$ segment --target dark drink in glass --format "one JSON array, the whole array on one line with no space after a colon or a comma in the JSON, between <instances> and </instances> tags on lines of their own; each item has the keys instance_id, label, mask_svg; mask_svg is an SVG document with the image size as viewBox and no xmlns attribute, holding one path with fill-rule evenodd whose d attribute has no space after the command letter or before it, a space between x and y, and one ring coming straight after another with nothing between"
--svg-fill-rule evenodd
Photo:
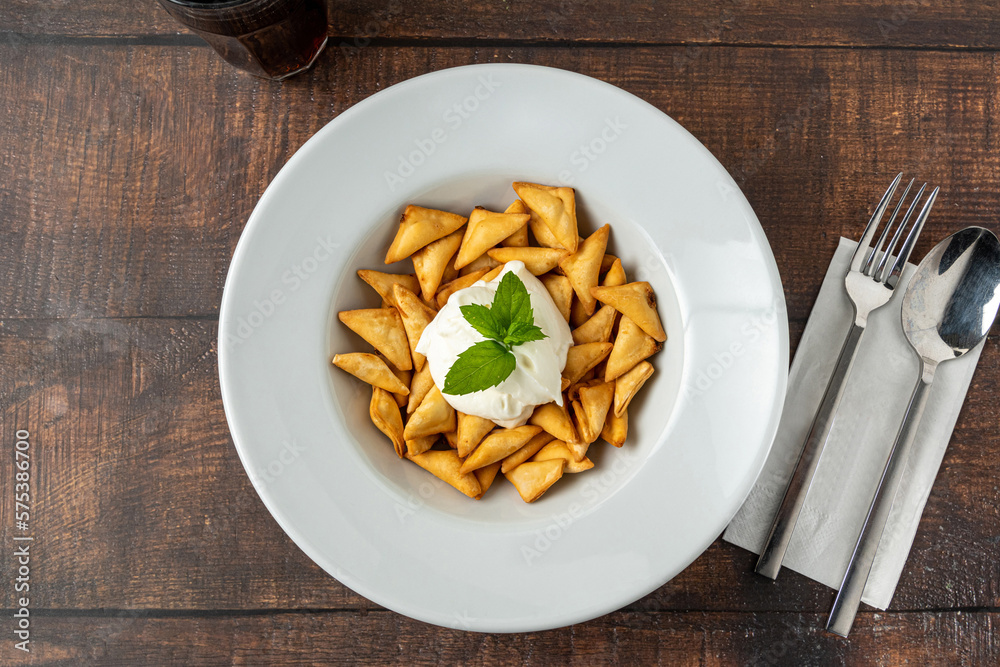
<instances>
[{"instance_id":1,"label":"dark drink in glass","mask_svg":"<svg viewBox=\"0 0 1000 667\"><path fill-rule=\"evenodd\" d=\"M205 40L229 63L259 77L280 80L309 68L327 43L327 14L324 0L158 0L170 14Z\"/></svg>"}]
</instances>

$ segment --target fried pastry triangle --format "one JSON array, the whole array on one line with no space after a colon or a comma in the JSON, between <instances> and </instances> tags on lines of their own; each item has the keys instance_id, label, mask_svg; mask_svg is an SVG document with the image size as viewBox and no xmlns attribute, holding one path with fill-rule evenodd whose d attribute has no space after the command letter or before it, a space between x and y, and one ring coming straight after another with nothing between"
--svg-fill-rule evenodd
<instances>
[{"instance_id":1,"label":"fried pastry triangle","mask_svg":"<svg viewBox=\"0 0 1000 667\"><path fill-rule=\"evenodd\" d=\"M413 361L414 367L418 370L422 369L426 361L424 355L417 353L415 349L424 329L435 317L436 312L425 304L412 292L397 284L393 288L393 294L399 311Z\"/></svg>"},{"instance_id":2,"label":"fried pastry triangle","mask_svg":"<svg viewBox=\"0 0 1000 667\"><path fill-rule=\"evenodd\" d=\"M418 455L432 448L439 438L438 434L429 435L405 441L406 447L406 452L408 456Z\"/></svg>"},{"instance_id":3,"label":"fried pastry triangle","mask_svg":"<svg viewBox=\"0 0 1000 667\"><path fill-rule=\"evenodd\" d=\"M576 345L599 342L609 342L617 313L613 307L605 305L600 308L591 318L572 331L573 340Z\"/></svg>"},{"instance_id":4,"label":"fried pastry triangle","mask_svg":"<svg viewBox=\"0 0 1000 667\"><path fill-rule=\"evenodd\" d=\"M505 473L519 465L530 458L546 444L554 440L554 436L543 430L536 435L523 446L519 449L503 459L501 471Z\"/></svg>"},{"instance_id":5,"label":"fried pastry triangle","mask_svg":"<svg viewBox=\"0 0 1000 667\"><path fill-rule=\"evenodd\" d=\"M662 326L657 310L655 294L648 282L640 281L613 287L600 286L591 288L592 295L603 303L611 305L624 315L630 318L641 328L658 342L666 342L667 336Z\"/></svg>"},{"instance_id":6,"label":"fried pastry triangle","mask_svg":"<svg viewBox=\"0 0 1000 667\"><path fill-rule=\"evenodd\" d=\"M456 269L461 269L482 255L525 225L530 217L528 214L500 213L489 211L481 207L476 207L470 215L467 227L454 265Z\"/></svg>"},{"instance_id":7,"label":"fried pastry triangle","mask_svg":"<svg viewBox=\"0 0 1000 667\"><path fill-rule=\"evenodd\" d=\"M395 308L381 308L377 309L363 309L338 312L338 318L347 326L370 344L400 370L409 370L413 367L405 329L400 315Z\"/></svg>"},{"instance_id":8,"label":"fried pastry triangle","mask_svg":"<svg viewBox=\"0 0 1000 667\"><path fill-rule=\"evenodd\" d=\"M547 273L538 277L543 284L566 321L569 323L574 291L570 282L566 276L552 273Z\"/></svg>"},{"instance_id":9,"label":"fried pastry triangle","mask_svg":"<svg viewBox=\"0 0 1000 667\"><path fill-rule=\"evenodd\" d=\"M614 385L608 382L596 381L591 384L580 386L579 391L579 400L573 402L573 408L576 419L578 432L585 443L592 443L598 438L603 428L607 415L612 403L614 392Z\"/></svg>"},{"instance_id":10,"label":"fried pastry triangle","mask_svg":"<svg viewBox=\"0 0 1000 667\"><path fill-rule=\"evenodd\" d=\"M573 253L577 251L579 242L574 189L567 187L554 187L516 181L513 185L514 190L531 211L537 214L561 247ZM536 238L544 245L543 241L536 232Z\"/></svg>"},{"instance_id":11,"label":"fried pastry triangle","mask_svg":"<svg viewBox=\"0 0 1000 667\"><path fill-rule=\"evenodd\" d=\"M506 247L527 247L529 244L528 231L528 225L526 224L502 241L500 244ZM517 199L503 212L510 214L529 214L530 221L530 213L528 209L521 200Z\"/></svg>"},{"instance_id":12,"label":"fried pastry triangle","mask_svg":"<svg viewBox=\"0 0 1000 667\"><path fill-rule=\"evenodd\" d=\"M376 290L386 304L393 307L396 305L392 294L392 288L394 284L399 284L416 293L419 289L419 282L415 274L394 274L360 268L357 272L359 277Z\"/></svg>"},{"instance_id":13,"label":"fried pastry triangle","mask_svg":"<svg viewBox=\"0 0 1000 667\"><path fill-rule=\"evenodd\" d=\"M609 414L601 433L601 437L606 441L616 447L622 447L627 437L628 425L628 415L627 411L623 411L621 415Z\"/></svg>"},{"instance_id":14,"label":"fried pastry triangle","mask_svg":"<svg viewBox=\"0 0 1000 667\"><path fill-rule=\"evenodd\" d=\"M542 430L540 426L530 425L508 429L498 429L486 436L475 450L464 462L462 468L462 472L469 472L493 463L500 461L523 446Z\"/></svg>"},{"instance_id":15,"label":"fried pastry triangle","mask_svg":"<svg viewBox=\"0 0 1000 667\"><path fill-rule=\"evenodd\" d=\"M605 224L581 243L577 252L561 260L558 264L572 284L575 292L588 316L592 315L596 306L596 299L591 293L591 289L598 286L601 263L605 254L610 232L610 226Z\"/></svg>"},{"instance_id":16,"label":"fried pastry triangle","mask_svg":"<svg viewBox=\"0 0 1000 667\"><path fill-rule=\"evenodd\" d=\"M500 264L483 275L481 279L485 282L490 282L500 275L504 269L505 264Z\"/></svg>"},{"instance_id":17,"label":"fried pastry triangle","mask_svg":"<svg viewBox=\"0 0 1000 667\"><path fill-rule=\"evenodd\" d=\"M383 359L373 354L365 353L336 354L332 359L332 364L367 383L381 388L394 394L409 395L409 389Z\"/></svg>"},{"instance_id":18,"label":"fried pastry triangle","mask_svg":"<svg viewBox=\"0 0 1000 667\"><path fill-rule=\"evenodd\" d=\"M478 498L483 493L477 477L472 474L462 474L460 470L462 461L454 450L430 450L418 455L408 456L410 460L469 497Z\"/></svg>"},{"instance_id":19,"label":"fried pastry triangle","mask_svg":"<svg viewBox=\"0 0 1000 667\"><path fill-rule=\"evenodd\" d=\"M545 461L533 462L525 462L505 474L506 478L514 485L522 499L526 502L533 502L543 495L553 484L561 478L565 462L559 458Z\"/></svg>"},{"instance_id":20,"label":"fried pastry triangle","mask_svg":"<svg viewBox=\"0 0 1000 667\"><path fill-rule=\"evenodd\" d=\"M604 376L605 381L609 382L628 372L640 362L658 351L662 348L662 344L656 341L627 316L622 316L619 326L619 330L609 357Z\"/></svg>"},{"instance_id":21,"label":"fried pastry triangle","mask_svg":"<svg viewBox=\"0 0 1000 667\"><path fill-rule=\"evenodd\" d=\"M383 432L392 442L398 456L403 457L405 449L404 430L399 408L391 393L379 387L373 387L373 393L369 410L371 420L379 430Z\"/></svg>"},{"instance_id":22,"label":"fried pastry triangle","mask_svg":"<svg viewBox=\"0 0 1000 667\"><path fill-rule=\"evenodd\" d=\"M648 361L640 361L630 370L618 376L615 380L614 415L620 416L624 413L633 397L654 372L654 367Z\"/></svg>"},{"instance_id":23,"label":"fried pastry triangle","mask_svg":"<svg viewBox=\"0 0 1000 667\"><path fill-rule=\"evenodd\" d=\"M605 274L602 286L609 287L614 287L623 285L627 283L627 278L620 259L614 257L614 261ZM609 255L605 255L605 258L612 257Z\"/></svg>"},{"instance_id":24,"label":"fried pastry triangle","mask_svg":"<svg viewBox=\"0 0 1000 667\"><path fill-rule=\"evenodd\" d=\"M580 380L587 372L593 368L612 352L613 344L609 342L592 342L572 346L568 349L566 364L563 370L562 376L571 385Z\"/></svg>"},{"instance_id":25,"label":"fried pastry triangle","mask_svg":"<svg viewBox=\"0 0 1000 667\"><path fill-rule=\"evenodd\" d=\"M485 267L459 277L445 284L440 287L435 298L438 310L444 307L451 295L455 292L470 286L483 277L490 269Z\"/></svg>"},{"instance_id":26,"label":"fried pastry triangle","mask_svg":"<svg viewBox=\"0 0 1000 667\"><path fill-rule=\"evenodd\" d=\"M395 375L403 385L407 387L407 393L394 393L393 395L398 406L402 407L406 406L409 400L409 387L411 383L412 374L412 370L401 370L397 369L383 357L379 357Z\"/></svg>"},{"instance_id":27,"label":"fried pastry triangle","mask_svg":"<svg viewBox=\"0 0 1000 667\"><path fill-rule=\"evenodd\" d=\"M476 469L473 473L480 485L481 489L480 493L475 499L479 499L488 491L501 467L501 463L499 461L492 464Z\"/></svg>"},{"instance_id":28,"label":"fried pastry triangle","mask_svg":"<svg viewBox=\"0 0 1000 667\"><path fill-rule=\"evenodd\" d=\"M386 255L385 264L391 264L405 258L427 245L456 231L466 223L467 219L459 215L442 211L409 205L403 213L397 233Z\"/></svg>"},{"instance_id":29,"label":"fried pastry triangle","mask_svg":"<svg viewBox=\"0 0 1000 667\"><path fill-rule=\"evenodd\" d=\"M553 402L536 408L529 419L529 423L540 427L555 438L565 441L576 441L578 436L574 427L566 406L560 406Z\"/></svg>"},{"instance_id":30,"label":"fried pastry triangle","mask_svg":"<svg viewBox=\"0 0 1000 667\"><path fill-rule=\"evenodd\" d=\"M447 268L462 242L463 233L461 229L431 243L412 254L412 260L420 288L422 298L426 302L431 301L435 296Z\"/></svg>"},{"instance_id":31,"label":"fried pastry triangle","mask_svg":"<svg viewBox=\"0 0 1000 667\"><path fill-rule=\"evenodd\" d=\"M541 461L555 459L561 459L565 461L564 473L579 473L594 467L594 463L584 455L581 460L577 460L574 454L564 441L553 440L538 451L531 459L533 461Z\"/></svg>"},{"instance_id":32,"label":"fried pastry triangle","mask_svg":"<svg viewBox=\"0 0 1000 667\"><path fill-rule=\"evenodd\" d=\"M501 263L518 260L523 262L527 270L535 276L542 275L556 267L560 261L568 256L567 251L555 248L523 247L504 247L487 250L487 255Z\"/></svg>"},{"instance_id":33,"label":"fried pastry triangle","mask_svg":"<svg viewBox=\"0 0 1000 667\"><path fill-rule=\"evenodd\" d=\"M458 445L457 450L460 457L465 458L476 449L486 435L497 426L493 421L473 415L457 412L457 439Z\"/></svg>"},{"instance_id":34,"label":"fried pastry triangle","mask_svg":"<svg viewBox=\"0 0 1000 667\"><path fill-rule=\"evenodd\" d=\"M404 437L407 441L430 435L452 431L456 428L456 412L446 401L437 387L433 387L406 423L404 430Z\"/></svg>"},{"instance_id":35,"label":"fried pastry triangle","mask_svg":"<svg viewBox=\"0 0 1000 667\"><path fill-rule=\"evenodd\" d=\"M425 364L423 368L414 372L410 384L410 391L407 404L407 414L412 414L419 406L434 385L429 366Z\"/></svg>"}]
</instances>

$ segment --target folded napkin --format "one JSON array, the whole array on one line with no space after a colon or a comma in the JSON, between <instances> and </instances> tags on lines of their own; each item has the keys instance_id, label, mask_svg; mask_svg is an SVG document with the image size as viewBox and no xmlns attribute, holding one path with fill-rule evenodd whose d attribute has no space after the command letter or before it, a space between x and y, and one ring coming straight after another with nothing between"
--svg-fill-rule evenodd
<instances>
[{"instance_id":1,"label":"folded napkin","mask_svg":"<svg viewBox=\"0 0 1000 667\"><path fill-rule=\"evenodd\" d=\"M909 263L890 302L871 315L839 410L782 565L837 590L841 584L919 372L919 362L901 329L900 314L902 296L915 267ZM851 304L844 287L844 278L857 242L842 238L826 275L791 366L786 399L774 444L763 470L745 502L723 535L724 540L759 554L853 319ZM865 603L884 610L890 603L918 527L919 520L945 452L982 349L982 343L965 356L939 365L923 417L862 598Z\"/></svg>"}]
</instances>

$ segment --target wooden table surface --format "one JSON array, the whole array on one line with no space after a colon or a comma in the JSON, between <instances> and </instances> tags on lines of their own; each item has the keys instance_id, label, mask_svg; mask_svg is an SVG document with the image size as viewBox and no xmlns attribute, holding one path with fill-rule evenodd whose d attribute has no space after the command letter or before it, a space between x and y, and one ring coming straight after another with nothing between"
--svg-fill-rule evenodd
<instances>
[{"instance_id":1,"label":"wooden table surface","mask_svg":"<svg viewBox=\"0 0 1000 667\"><path fill-rule=\"evenodd\" d=\"M722 664L997 663L1000 659L1000 380L996 334L987 344L892 604L886 613L864 608L847 642L821 630L834 592L787 570L776 585L752 574L753 555L718 540L675 580L618 612L576 626L526 635L485 635L434 627L380 608L326 575L286 537L254 492L231 442L219 393L216 340L220 299L229 262L247 217L268 183L300 145L332 118L379 90L426 72L473 63L522 61L582 72L630 91L673 116L711 150L740 184L767 232L785 285L794 350L839 235L857 237L878 190L900 169L939 184L943 191L914 256L919 257L946 234L972 223L1000 231L1000 10L993 1L971 6L952 0L658 2L654 0L332 0L329 46L311 71L282 83L257 80L234 69L152 2L3 0L0 9L0 395L4 449L0 482L3 664L330 663ZM19 428L31 433L30 654L16 649L15 487L15 442Z\"/></svg>"}]
</instances>

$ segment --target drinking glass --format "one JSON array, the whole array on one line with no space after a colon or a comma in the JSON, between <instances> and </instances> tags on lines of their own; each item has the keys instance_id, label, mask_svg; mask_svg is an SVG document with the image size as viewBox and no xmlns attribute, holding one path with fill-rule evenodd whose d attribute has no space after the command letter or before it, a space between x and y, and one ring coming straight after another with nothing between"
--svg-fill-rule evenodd
<instances>
[{"instance_id":1,"label":"drinking glass","mask_svg":"<svg viewBox=\"0 0 1000 667\"><path fill-rule=\"evenodd\" d=\"M327 14L324 0L159 0L161 5L176 19L204 39L227 62L256 76L276 80L281 80L309 68L327 43Z\"/></svg>"}]
</instances>

